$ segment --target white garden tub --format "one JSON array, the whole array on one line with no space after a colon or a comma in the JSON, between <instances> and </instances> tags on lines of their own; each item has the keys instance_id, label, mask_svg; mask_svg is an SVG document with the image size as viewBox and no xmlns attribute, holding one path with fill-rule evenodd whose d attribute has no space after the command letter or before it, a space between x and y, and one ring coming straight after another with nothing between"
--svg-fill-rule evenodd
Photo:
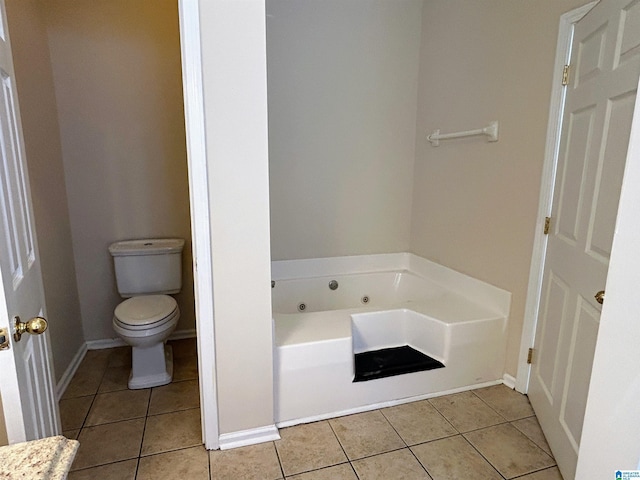
<instances>
[{"instance_id":1,"label":"white garden tub","mask_svg":"<svg viewBox=\"0 0 640 480\"><path fill-rule=\"evenodd\" d=\"M414 255L396 254L272 262L273 285L272 296L275 337L275 422L280 427L318 420L502 382L506 344L506 328L510 304L510 293ZM443 368L354 383L354 353L402 345L407 345L445 364ZM337 281L337 288L332 290L328 284Z\"/></svg>"}]
</instances>

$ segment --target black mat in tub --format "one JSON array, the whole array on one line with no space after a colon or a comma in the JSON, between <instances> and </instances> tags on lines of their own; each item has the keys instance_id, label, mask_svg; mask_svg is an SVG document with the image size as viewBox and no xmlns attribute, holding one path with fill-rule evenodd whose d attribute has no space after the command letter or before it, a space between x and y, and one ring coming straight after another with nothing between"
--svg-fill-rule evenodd
<instances>
[{"instance_id":1,"label":"black mat in tub","mask_svg":"<svg viewBox=\"0 0 640 480\"><path fill-rule=\"evenodd\" d=\"M355 376L353 382L358 382L388 377L402 374L411 373L445 367L445 365L433 358L420 352L409 346L402 346L370 351L355 354Z\"/></svg>"}]
</instances>

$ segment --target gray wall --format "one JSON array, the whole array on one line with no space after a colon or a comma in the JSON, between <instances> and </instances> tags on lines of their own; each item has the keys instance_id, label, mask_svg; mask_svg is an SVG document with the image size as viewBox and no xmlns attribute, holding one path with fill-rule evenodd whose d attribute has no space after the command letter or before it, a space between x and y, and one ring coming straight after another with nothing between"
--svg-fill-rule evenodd
<instances>
[{"instance_id":1,"label":"gray wall","mask_svg":"<svg viewBox=\"0 0 640 480\"><path fill-rule=\"evenodd\" d=\"M272 254L274 260L385 252L410 251L513 292L506 371L515 376L523 319L544 152L553 63L560 14L586 3L582 0L437 0L411 1L359 0L353 1L267 0L267 26ZM493 120L500 120L500 142L488 144L480 138L443 142L435 149L425 139L436 128L446 132L479 128Z\"/></svg>"},{"instance_id":2,"label":"gray wall","mask_svg":"<svg viewBox=\"0 0 640 480\"><path fill-rule=\"evenodd\" d=\"M187 242L184 263L184 288L177 298L182 314L177 330L195 328L192 285L188 189L177 4L176 0L135 1L123 0L57 0L41 3L46 21L56 95L76 271L84 331L86 340L114 338L111 322L114 307L121 301L116 291L112 263L107 247L112 241L148 237L183 237Z\"/></svg>"},{"instance_id":3,"label":"gray wall","mask_svg":"<svg viewBox=\"0 0 640 480\"><path fill-rule=\"evenodd\" d=\"M417 123L416 162L414 174L411 244L412 252L512 292L512 303L508 334L506 372L515 376L517 367L539 197L541 173L544 157L552 75L560 14L586 3L582 0L541 0L534 2L522 0L430 0L425 2L423 12ZM427 142L426 135L436 128L446 132L479 128L493 120L500 120L499 142L493 144L477 138L443 142L436 149Z\"/></svg>"},{"instance_id":4,"label":"gray wall","mask_svg":"<svg viewBox=\"0 0 640 480\"><path fill-rule=\"evenodd\" d=\"M419 61L421 0L295 0L267 0L267 32L271 226L272 260L407 251L409 247L412 177L414 158L416 105Z\"/></svg>"},{"instance_id":5,"label":"gray wall","mask_svg":"<svg viewBox=\"0 0 640 480\"><path fill-rule=\"evenodd\" d=\"M71 237L70 221L67 206L67 197L55 98L45 22L40 7L41 3L36 0L10 0L6 2L9 31L14 57L14 64L22 121L41 265L56 380L59 380L84 342Z\"/></svg>"}]
</instances>

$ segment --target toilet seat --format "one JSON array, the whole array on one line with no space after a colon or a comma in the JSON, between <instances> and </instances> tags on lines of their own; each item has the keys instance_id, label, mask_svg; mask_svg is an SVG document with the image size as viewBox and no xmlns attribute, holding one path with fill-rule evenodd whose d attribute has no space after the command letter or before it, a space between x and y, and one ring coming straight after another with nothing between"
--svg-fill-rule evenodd
<instances>
[{"instance_id":1,"label":"toilet seat","mask_svg":"<svg viewBox=\"0 0 640 480\"><path fill-rule=\"evenodd\" d=\"M114 323L123 329L132 331L156 329L167 323L171 323L179 314L178 305L174 298L167 295L146 295L144 296L132 297L119 304L116 308L114 314Z\"/></svg>"}]
</instances>

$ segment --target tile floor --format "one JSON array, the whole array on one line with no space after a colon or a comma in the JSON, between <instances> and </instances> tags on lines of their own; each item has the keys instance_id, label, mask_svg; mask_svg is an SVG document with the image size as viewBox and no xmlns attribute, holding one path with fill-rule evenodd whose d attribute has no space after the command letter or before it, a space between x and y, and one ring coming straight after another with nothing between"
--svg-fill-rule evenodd
<instances>
[{"instance_id":1,"label":"tile floor","mask_svg":"<svg viewBox=\"0 0 640 480\"><path fill-rule=\"evenodd\" d=\"M60 405L64 434L70 438L78 438L81 445L69 475L70 480L92 479L137 480L158 479L201 480L362 480L479 479L562 480L527 398L501 385L299 426L280 429L281 440L232 450L207 452L201 444L200 418L195 341L191 339L170 342L174 350L175 367L174 382L168 386L131 391L126 388L131 353L126 347L89 352L61 400Z\"/></svg>"}]
</instances>

